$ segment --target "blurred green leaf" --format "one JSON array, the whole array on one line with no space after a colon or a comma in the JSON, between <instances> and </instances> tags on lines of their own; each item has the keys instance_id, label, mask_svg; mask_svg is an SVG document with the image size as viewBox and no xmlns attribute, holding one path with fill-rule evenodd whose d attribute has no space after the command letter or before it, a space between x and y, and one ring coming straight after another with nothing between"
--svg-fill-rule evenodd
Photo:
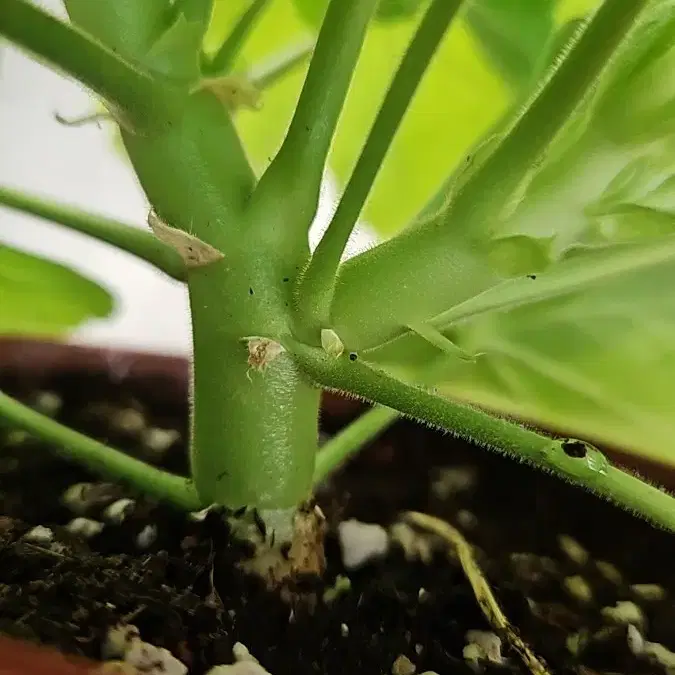
<instances>
[{"instance_id":1,"label":"blurred green leaf","mask_svg":"<svg viewBox=\"0 0 675 675\"><path fill-rule=\"evenodd\" d=\"M506 4L503 0L476 0L468 4L466 18L471 29L478 39L480 45L494 68L516 90L521 91L532 85L535 78L547 64L549 45L553 41L555 30L555 0L512 0Z\"/></svg>"},{"instance_id":2,"label":"blurred green leaf","mask_svg":"<svg viewBox=\"0 0 675 675\"><path fill-rule=\"evenodd\" d=\"M675 133L675 73L672 68L675 61L675 5L670 0L662 0L655 8L650 19L642 24L636 33L631 49L614 67L610 84L601 93L598 103L598 115L602 119L605 132L615 142L624 145L658 140L667 134Z\"/></svg>"},{"instance_id":3,"label":"blurred green leaf","mask_svg":"<svg viewBox=\"0 0 675 675\"><path fill-rule=\"evenodd\" d=\"M205 29L205 24L196 20L190 21L184 14L180 14L173 23L152 46L144 59L145 63L156 72L173 77L192 81L198 79L200 73L199 56Z\"/></svg>"},{"instance_id":4,"label":"blurred green leaf","mask_svg":"<svg viewBox=\"0 0 675 675\"><path fill-rule=\"evenodd\" d=\"M512 101L511 94L501 80L475 48L472 37L463 22L455 22L448 32L414 98L385 160L365 208L363 218L385 236L393 234L410 221L444 181L450 171L464 159L469 148L482 137L507 109ZM341 184L348 178L393 75L412 35L416 21L374 25L367 39L333 146L330 165Z\"/></svg>"},{"instance_id":5,"label":"blurred green leaf","mask_svg":"<svg viewBox=\"0 0 675 675\"><path fill-rule=\"evenodd\" d=\"M376 13L376 20L385 21L396 21L408 19L416 15L429 0L381 0Z\"/></svg>"},{"instance_id":6,"label":"blurred green leaf","mask_svg":"<svg viewBox=\"0 0 675 675\"><path fill-rule=\"evenodd\" d=\"M142 4L134 0L120 0L114 3L104 2L93 2L89 0L63 0L71 21L126 58L139 63L142 60L153 40L157 38L159 29L163 26L170 7L170 0L143 0Z\"/></svg>"},{"instance_id":7,"label":"blurred green leaf","mask_svg":"<svg viewBox=\"0 0 675 675\"><path fill-rule=\"evenodd\" d=\"M107 291L65 266L0 244L0 335L19 334L37 336L61 336L90 318L106 318L113 310L113 299Z\"/></svg>"},{"instance_id":8,"label":"blurred green leaf","mask_svg":"<svg viewBox=\"0 0 675 675\"><path fill-rule=\"evenodd\" d=\"M675 465L675 453L672 442L675 432L672 404L675 394L675 295L667 291L675 286L675 235L671 234L640 243L634 242L626 246L645 249L652 242L653 261L647 263L636 254L633 265L594 283L584 283L553 299L527 302L506 311L495 311L462 324L452 334L463 349L478 349L485 354L473 364L457 363L445 374L443 390L446 394L534 421L538 425L581 436ZM587 252L589 265L603 265L598 257L611 252L614 247ZM553 284L557 271L555 267L530 283L532 290L549 275Z\"/></svg>"},{"instance_id":9,"label":"blurred green leaf","mask_svg":"<svg viewBox=\"0 0 675 675\"><path fill-rule=\"evenodd\" d=\"M605 443L675 465L673 401L675 397L675 294L669 291L675 287L675 137L667 94L675 71L675 51L665 45L675 26L675 2L654 1L645 17L614 59L595 91L560 134L542 164L534 168L511 209L498 220L487 224L471 252L477 262L487 260L500 277L491 287L477 286L473 297L457 300L440 319L425 318L466 354L482 354L473 363L434 349L410 332L366 353L363 358L413 380L417 370L431 360L437 363L436 377L447 395L546 427ZM532 277L506 278L533 268L537 262L540 268ZM628 90L637 96L617 108ZM646 118L655 123L645 129Z\"/></svg>"},{"instance_id":10,"label":"blurred green leaf","mask_svg":"<svg viewBox=\"0 0 675 675\"><path fill-rule=\"evenodd\" d=\"M429 0L381 0L375 14L375 20L385 22L406 20L412 18L417 15ZM316 28L320 27L322 21L329 2L329 0L294 0L299 13L309 24Z\"/></svg>"}]
</instances>

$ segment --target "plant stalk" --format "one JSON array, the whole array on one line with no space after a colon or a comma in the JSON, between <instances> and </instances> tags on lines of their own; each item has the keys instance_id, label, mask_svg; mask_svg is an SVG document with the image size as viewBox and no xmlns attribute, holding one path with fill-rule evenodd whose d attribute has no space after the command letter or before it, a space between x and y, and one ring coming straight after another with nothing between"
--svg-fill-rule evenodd
<instances>
[{"instance_id":1,"label":"plant stalk","mask_svg":"<svg viewBox=\"0 0 675 675\"><path fill-rule=\"evenodd\" d=\"M243 13L230 33L214 56L209 60L205 56L202 60L206 63L205 72L210 76L216 76L230 73L248 37L269 4L269 0L252 0L251 4Z\"/></svg>"},{"instance_id":2,"label":"plant stalk","mask_svg":"<svg viewBox=\"0 0 675 675\"><path fill-rule=\"evenodd\" d=\"M290 331L291 279L297 272L296 267L306 255L307 243L292 255L281 254L272 236L257 237L265 224L272 233L282 228L279 209L273 204L268 212L252 208L255 180L227 111L213 94L203 90L193 95L177 113L176 123L160 132L143 136L122 132L124 144L142 185L157 214L167 225L186 231L224 254L221 261L189 270L188 281L193 331L193 355L191 463L195 485L201 500L230 507L251 506L270 510L294 507L310 495L317 444L319 391L306 382L288 356L281 355L260 372L249 364L246 337L257 336L276 340Z\"/></svg>"},{"instance_id":3,"label":"plant stalk","mask_svg":"<svg viewBox=\"0 0 675 675\"><path fill-rule=\"evenodd\" d=\"M183 261L175 250L162 242L149 232L96 214L89 213L15 190L0 186L0 204L55 223L103 241L146 261L173 278L184 282L186 278L186 271Z\"/></svg>"},{"instance_id":4,"label":"plant stalk","mask_svg":"<svg viewBox=\"0 0 675 675\"><path fill-rule=\"evenodd\" d=\"M303 371L321 386L340 391L348 391L372 402L387 406L421 422L434 425L470 442L507 454L566 479L599 495L665 529L675 531L675 497L609 464L608 460L596 449L582 442L566 439L557 440L529 430L518 424L501 419L441 397L421 388L406 384L368 366L345 355L336 359L327 356L322 350L289 340L285 344ZM580 456L567 452L570 446L577 448L580 443L585 452Z\"/></svg>"},{"instance_id":5,"label":"plant stalk","mask_svg":"<svg viewBox=\"0 0 675 675\"><path fill-rule=\"evenodd\" d=\"M400 413L390 408L380 406L376 406L365 412L325 443L318 453L313 483L318 484L339 468L350 458L368 443L376 438L391 424L400 417Z\"/></svg>"},{"instance_id":6,"label":"plant stalk","mask_svg":"<svg viewBox=\"0 0 675 675\"><path fill-rule=\"evenodd\" d=\"M273 204L287 211L286 236L293 247L306 240L318 206L321 185L330 147L365 38L370 19L374 13L378 0L331 0L322 25L299 100L287 134L279 151L261 179L257 197L267 210Z\"/></svg>"},{"instance_id":7,"label":"plant stalk","mask_svg":"<svg viewBox=\"0 0 675 675\"><path fill-rule=\"evenodd\" d=\"M253 65L247 73L250 83L259 90L269 89L291 72L308 61L314 50L314 42L306 41L285 50L261 63Z\"/></svg>"},{"instance_id":8,"label":"plant stalk","mask_svg":"<svg viewBox=\"0 0 675 675\"><path fill-rule=\"evenodd\" d=\"M94 473L107 479L118 480L128 483L144 494L167 501L187 510L197 510L202 506L191 480L156 468L67 427L19 402L0 391L0 419L4 420L16 428L23 430L56 448L68 459L74 460Z\"/></svg>"},{"instance_id":9,"label":"plant stalk","mask_svg":"<svg viewBox=\"0 0 675 675\"><path fill-rule=\"evenodd\" d=\"M386 95L367 140L334 215L315 251L303 278L299 294L299 312L304 319L319 326L328 325L331 304L337 279L337 269L350 236L369 195L390 146L429 65L448 28L462 4L462 0L434 0L425 14L406 52Z\"/></svg>"}]
</instances>

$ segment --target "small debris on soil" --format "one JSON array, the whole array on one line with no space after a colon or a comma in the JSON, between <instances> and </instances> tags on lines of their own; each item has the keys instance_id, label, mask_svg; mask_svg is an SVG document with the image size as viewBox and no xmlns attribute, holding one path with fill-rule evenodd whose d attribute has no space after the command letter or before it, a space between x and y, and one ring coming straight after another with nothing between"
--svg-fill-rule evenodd
<instances>
[{"instance_id":1,"label":"small debris on soil","mask_svg":"<svg viewBox=\"0 0 675 675\"><path fill-rule=\"evenodd\" d=\"M354 519L339 523L338 528L343 563L346 569L351 570L356 569L374 560L385 556L389 547L389 538L385 529L380 525L360 522Z\"/></svg>"},{"instance_id":2,"label":"small debris on soil","mask_svg":"<svg viewBox=\"0 0 675 675\"><path fill-rule=\"evenodd\" d=\"M634 595L643 601L652 602L662 601L666 596L666 592L664 588L657 584L634 584L630 586L630 588Z\"/></svg>"},{"instance_id":3,"label":"small debris on soil","mask_svg":"<svg viewBox=\"0 0 675 675\"><path fill-rule=\"evenodd\" d=\"M574 563L579 566L584 566L588 561L589 557L589 553L583 546L571 536L563 534L558 537L558 542L563 553Z\"/></svg>"},{"instance_id":4,"label":"small debris on soil","mask_svg":"<svg viewBox=\"0 0 675 675\"><path fill-rule=\"evenodd\" d=\"M487 660L492 663L499 665L503 664L504 658L501 653L502 647L502 643L501 639L496 633L492 632L477 630L469 630L466 635L467 644L463 651L466 661L476 661Z\"/></svg>"},{"instance_id":5,"label":"small debris on soil","mask_svg":"<svg viewBox=\"0 0 675 675\"><path fill-rule=\"evenodd\" d=\"M99 534L104 528L104 524L98 521L83 517L77 517L69 522L66 526L66 528L71 534L85 538L90 538Z\"/></svg>"},{"instance_id":6,"label":"small debris on soil","mask_svg":"<svg viewBox=\"0 0 675 675\"><path fill-rule=\"evenodd\" d=\"M415 675L417 669L414 663L405 655L403 653L397 657L392 666L391 671L392 675Z\"/></svg>"},{"instance_id":7,"label":"small debris on soil","mask_svg":"<svg viewBox=\"0 0 675 675\"><path fill-rule=\"evenodd\" d=\"M644 614L638 605L631 601L618 601L614 607L602 607L601 614L609 623L622 624L630 624L639 627L644 625L645 619Z\"/></svg>"},{"instance_id":8,"label":"small debris on soil","mask_svg":"<svg viewBox=\"0 0 675 675\"><path fill-rule=\"evenodd\" d=\"M41 544L46 544L51 542L54 537L53 531L49 528L39 525L29 530L24 536L24 540L30 542Z\"/></svg>"},{"instance_id":9,"label":"small debris on soil","mask_svg":"<svg viewBox=\"0 0 675 675\"><path fill-rule=\"evenodd\" d=\"M127 650L107 645L114 628L136 626L133 656L195 675L373 675L391 672L399 657L406 657L420 675L511 675L531 675L505 638L491 630L458 561L439 554L434 540L401 521L401 514L413 510L432 514L461 529L510 623L556 675L673 675L675 664L675 569L672 565L673 537L585 492L528 467L403 420L376 439L373 445L323 484L316 497L330 525L326 540L326 572L321 580L312 574L297 580L298 592L315 596L314 606L291 605L239 566L251 551L235 539L221 510L213 508L187 515L122 487L103 482L59 456L27 433L0 428L0 633L58 647L61 651L128 667ZM168 401L160 380L143 383L88 374L29 380L0 374L0 388L67 424L138 457L149 457L176 474L187 472L188 401ZM352 521L376 534L367 554L343 558L344 526ZM337 431L338 422L326 415L321 434L325 439ZM239 642L255 660L236 661ZM480 632L493 636L486 649L475 640ZM62 500L69 490L79 499ZM502 640L497 658L494 637ZM51 392L39 405L40 392ZM219 603L208 602L216 591Z\"/></svg>"}]
</instances>

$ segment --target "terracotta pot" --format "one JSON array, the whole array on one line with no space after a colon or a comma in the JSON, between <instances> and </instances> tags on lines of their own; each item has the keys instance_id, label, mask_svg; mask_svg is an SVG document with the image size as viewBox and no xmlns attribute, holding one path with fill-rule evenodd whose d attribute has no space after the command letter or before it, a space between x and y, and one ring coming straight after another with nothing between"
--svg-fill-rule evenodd
<instances>
[{"instance_id":1,"label":"terracotta pot","mask_svg":"<svg viewBox=\"0 0 675 675\"><path fill-rule=\"evenodd\" d=\"M0 338L0 372L4 375L20 375L29 382L34 378L37 386L44 377L76 372L107 376L114 382L132 382L139 394L146 392L158 402L170 404L184 399L188 395L189 363L185 358L127 350L111 349L33 340ZM66 657L56 651L6 638L0 637L0 675L39 675L49 673L53 675L81 675L94 672L101 664ZM639 471L641 475L667 486L675 488L675 472L672 468L628 456L616 449L604 449L612 458L623 465ZM337 427L355 417L364 406L358 402L331 394L325 394L323 404L323 414Z\"/></svg>"},{"instance_id":2,"label":"terracotta pot","mask_svg":"<svg viewBox=\"0 0 675 675\"><path fill-rule=\"evenodd\" d=\"M54 649L35 645L6 637L0 635L0 675L94 675L100 672L101 664L81 658L70 656L66 656Z\"/></svg>"}]
</instances>

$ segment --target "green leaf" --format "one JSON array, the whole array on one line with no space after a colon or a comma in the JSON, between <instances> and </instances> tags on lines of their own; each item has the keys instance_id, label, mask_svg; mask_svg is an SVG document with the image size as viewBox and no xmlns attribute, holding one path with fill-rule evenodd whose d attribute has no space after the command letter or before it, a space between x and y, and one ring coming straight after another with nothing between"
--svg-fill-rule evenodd
<instances>
[{"instance_id":1,"label":"green leaf","mask_svg":"<svg viewBox=\"0 0 675 675\"><path fill-rule=\"evenodd\" d=\"M467 152L495 123L513 102L512 94L482 55L476 50L474 40L461 20L451 26L413 100L383 164L362 216L371 225L383 236L389 236L411 221L424 203L428 201L443 182L452 168L465 160ZM330 166L340 182L344 182L349 176L389 84L412 34L416 21L374 25L367 39L333 145Z\"/></svg>"},{"instance_id":2,"label":"green leaf","mask_svg":"<svg viewBox=\"0 0 675 675\"><path fill-rule=\"evenodd\" d=\"M200 65L199 56L206 25L205 21L189 20L184 14L180 14L173 23L159 38L152 46L144 59L146 66L157 72L174 78L195 81L200 75Z\"/></svg>"},{"instance_id":3,"label":"green leaf","mask_svg":"<svg viewBox=\"0 0 675 675\"><path fill-rule=\"evenodd\" d=\"M375 16L376 20L384 22L406 20L416 16L428 2L428 0L381 0Z\"/></svg>"},{"instance_id":4,"label":"green leaf","mask_svg":"<svg viewBox=\"0 0 675 675\"><path fill-rule=\"evenodd\" d=\"M507 415L514 415L537 425L611 445L674 465L675 417L671 414L675 391L675 287L675 134L669 129L665 103L660 96L627 102L620 110L609 110L607 101L621 102L626 86L650 75L654 91L665 92L675 71L675 50L662 48L668 19L675 13L675 3L653 2L574 119L562 130L507 212L486 227L469 252L475 265L486 261L497 274L491 283L476 275L472 297L449 299L447 311L434 318L420 316L467 354L479 354L474 363L454 357L409 331L362 355L365 360L412 381L426 364L435 363L437 381L446 395ZM540 269L529 276L504 277L533 268L536 262ZM644 119L660 120L664 123L645 129Z\"/></svg>"},{"instance_id":5,"label":"green leaf","mask_svg":"<svg viewBox=\"0 0 675 675\"><path fill-rule=\"evenodd\" d=\"M113 310L113 297L104 289L65 266L0 244L0 334L9 335L13 334L51 337L64 335L90 318L106 318Z\"/></svg>"},{"instance_id":6,"label":"green leaf","mask_svg":"<svg viewBox=\"0 0 675 675\"><path fill-rule=\"evenodd\" d=\"M468 4L466 18L468 23L492 65L515 90L521 91L530 86L548 62L549 56L548 51L555 32L555 0L513 0L507 3L502 0L477 0Z\"/></svg>"},{"instance_id":7,"label":"green leaf","mask_svg":"<svg viewBox=\"0 0 675 675\"><path fill-rule=\"evenodd\" d=\"M375 20L383 22L392 22L411 19L419 14L429 0L381 0L375 14ZM329 0L294 0L299 13L305 21L315 28L320 26L327 8Z\"/></svg>"},{"instance_id":8,"label":"green leaf","mask_svg":"<svg viewBox=\"0 0 675 675\"><path fill-rule=\"evenodd\" d=\"M65 0L65 4L72 21L89 32L118 53L150 70L178 79L193 80L199 76L199 55L204 37L211 18L212 0L179 0L173 3L168 0L126 0L90 2L90 0Z\"/></svg>"},{"instance_id":9,"label":"green leaf","mask_svg":"<svg viewBox=\"0 0 675 675\"><path fill-rule=\"evenodd\" d=\"M675 298L666 290L675 286L675 235L580 254L576 256L577 285L563 278L564 263L531 283L530 288L535 290L540 281L545 289L538 300L535 293L528 301L511 299L500 308L464 322L454 332L455 339L464 349L479 349L484 353L475 364L455 363L443 389L449 395L529 419L542 426L562 430L674 465L675 459L672 442L675 426L671 405L675 394ZM608 274L595 274L595 281L580 278L595 265L612 271ZM560 283L559 294L547 297L558 279ZM630 250L634 252L631 265Z\"/></svg>"},{"instance_id":10,"label":"green leaf","mask_svg":"<svg viewBox=\"0 0 675 675\"><path fill-rule=\"evenodd\" d=\"M137 63L141 62L153 40L156 39L163 25L171 4L169 0L143 0L142 4L134 0L120 0L116 2L83 0L64 0L65 7L72 22L86 31L120 55Z\"/></svg>"},{"instance_id":11,"label":"green leaf","mask_svg":"<svg viewBox=\"0 0 675 675\"><path fill-rule=\"evenodd\" d=\"M604 132L615 142L624 145L649 142L675 132L675 79L672 68L675 58L675 3L671 0L654 1L654 10L648 20L641 24L635 34L630 48L614 66L612 76L597 102L597 116L602 120Z\"/></svg>"}]
</instances>

